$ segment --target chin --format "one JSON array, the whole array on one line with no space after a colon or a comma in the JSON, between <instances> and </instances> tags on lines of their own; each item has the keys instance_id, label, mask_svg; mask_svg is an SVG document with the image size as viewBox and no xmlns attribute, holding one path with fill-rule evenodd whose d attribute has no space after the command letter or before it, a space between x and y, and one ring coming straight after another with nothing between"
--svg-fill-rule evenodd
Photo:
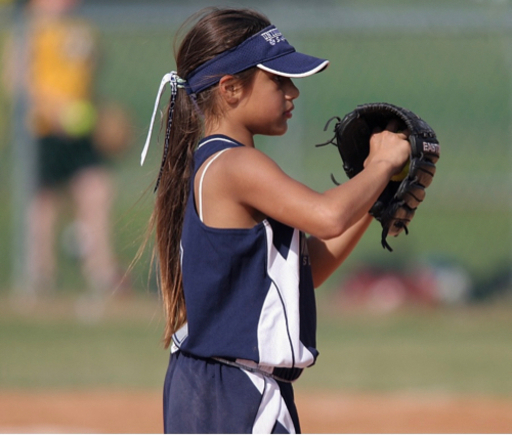
<instances>
[{"instance_id":1,"label":"chin","mask_svg":"<svg viewBox=\"0 0 512 435\"><path fill-rule=\"evenodd\" d=\"M284 125L283 127L275 129L275 132L272 134L270 135L277 136L281 136L285 134L288 130L288 125Z\"/></svg>"},{"instance_id":2,"label":"chin","mask_svg":"<svg viewBox=\"0 0 512 435\"><path fill-rule=\"evenodd\" d=\"M285 124L284 125L274 126L267 129L262 129L258 131L253 131L253 134L259 134L267 136L280 136L284 135L287 131L288 130L288 126L289 125Z\"/></svg>"}]
</instances>

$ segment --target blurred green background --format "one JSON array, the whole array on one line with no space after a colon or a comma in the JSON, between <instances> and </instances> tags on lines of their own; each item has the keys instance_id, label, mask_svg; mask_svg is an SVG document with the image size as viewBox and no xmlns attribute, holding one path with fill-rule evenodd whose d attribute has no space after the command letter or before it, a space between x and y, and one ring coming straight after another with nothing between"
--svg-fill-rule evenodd
<instances>
[{"instance_id":1,"label":"blurred green background","mask_svg":"<svg viewBox=\"0 0 512 435\"><path fill-rule=\"evenodd\" d=\"M391 254L380 247L380 228L375 222L345 265L318 291L320 359L297 388L323 387L350 390L397 390L475 392L512 396L512 311L509 273L512 249L511 175L512 103L512 3L508 1L280 1L236 1L222 4L253 7L267 14L297 49L332 60L329 68L320 75L296 81L301 93L287 135L277 138L257 138L258 146L276 160L287 173L321 192L332 186L331 173L341 182L345 179L335 147L314 147L332 137L332 130L322 131L329 117L342 116L360 103L386 101L414 110L436 130L442 149L436 177L407 235L389 241L395 251ZM86 322L74 315L74 300L85 292L77 258L66 250L63 233L73 220L72 208L64 208L60 218L59 273L53 299L38 302L35 306L15 307L9 302L17 280L16 261L21 249L18 171L23 168L13 152L16 136L12 102L2 89L0 97L0 388L54 388L103 385L160 388L168 356L159 344L163 325L148 249L130 273L133 296L107 309L104 317ZM151 189L158 171L161 149L154 139L145 167L140 168L139 159L158 85L163 74L175 68L173 61L173 35L188 15L213 2L134 1L84 2L81 11L100 30L104 51L98 94L121 103L133 114L135 133L130 149L112 165L117 186L114 219L116 251L126 268L132 262L143 239L153 201ZM0 43L7 36L13 21L13 5L0 1Z\"/></svg>"}]
</instances>

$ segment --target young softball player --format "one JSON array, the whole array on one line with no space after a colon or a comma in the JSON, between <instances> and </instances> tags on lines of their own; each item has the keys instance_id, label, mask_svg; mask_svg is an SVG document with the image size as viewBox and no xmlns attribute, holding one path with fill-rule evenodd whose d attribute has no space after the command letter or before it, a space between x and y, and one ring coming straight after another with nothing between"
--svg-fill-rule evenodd
<instances>
[{"instance_id":1,"label":"young softball player","mask_svg":"<svg viewBox=\"0 0 512 435\"><path fill-rule=\"evenodd\" d=\"M316 320L314 291L347 257L371 222L368 211L393 175L401 170L409 155L409 148L404 135L387 130L373 134L365 170L347 182L324 193L318 193L290 178L268 157L254 147L254 135L284 135L299 93L291 79L309 76L325 69L329 61L299 53L267 18L251 10L209 8L201 13L182 41L176 56L177 71L165 75L162 81L142 159L146 156L159 99L166 85L170 83L171 95L167 111L164 152L156 188L156 202L152 220L156 233L156 246L160 268L160 283L166 314L165 345L172 348L164 389L164 432L193 433L294 433L301 431L291 385L305 368L313 365L318 354L315 341Z\"/></svg>"}]
</instances>

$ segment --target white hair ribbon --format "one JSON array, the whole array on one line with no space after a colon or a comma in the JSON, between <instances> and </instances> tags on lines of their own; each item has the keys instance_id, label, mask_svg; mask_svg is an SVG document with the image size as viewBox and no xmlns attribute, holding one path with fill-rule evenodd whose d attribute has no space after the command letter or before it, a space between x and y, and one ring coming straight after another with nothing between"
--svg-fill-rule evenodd
<instances>
[{"instance_id":1,"label":"white hair ribbon","mask_svg":"<svg viewBox=\"0 0 512 435\"><path fill-rule=\"evenodd\" d=\"M171 87L171 98L169 110L169 120L166 135L166 147L168 147L168 135L170 134L170 130L176 97L178 88L183 88L186 82L186 81L180 78L175 71L172 71L164 75L161 81L155 102L148 133L141 156L141 166L143 165L149 148L150 143L157 110L159 106L161 98L165 89L165 85L169 83ZM164 152L164 162L167 152L167 148Z\"/></svg>"}]
</instances>

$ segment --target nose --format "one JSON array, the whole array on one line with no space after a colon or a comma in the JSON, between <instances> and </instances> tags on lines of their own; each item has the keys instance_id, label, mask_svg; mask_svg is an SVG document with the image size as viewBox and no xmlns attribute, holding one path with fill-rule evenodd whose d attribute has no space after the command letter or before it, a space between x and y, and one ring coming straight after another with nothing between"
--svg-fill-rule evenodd
<instances>
[{"instance_id":1,"label":"nose","mask_svg":"<svg viewBox=\"0 0 512 435\"><path fill-rule=\"evenodd\" d=\"M287 79L286 84L285 95L291 100L293 100L299 97L300 93L299 89L297 88L291 79Z\"/></svg>"}]
</instances>

